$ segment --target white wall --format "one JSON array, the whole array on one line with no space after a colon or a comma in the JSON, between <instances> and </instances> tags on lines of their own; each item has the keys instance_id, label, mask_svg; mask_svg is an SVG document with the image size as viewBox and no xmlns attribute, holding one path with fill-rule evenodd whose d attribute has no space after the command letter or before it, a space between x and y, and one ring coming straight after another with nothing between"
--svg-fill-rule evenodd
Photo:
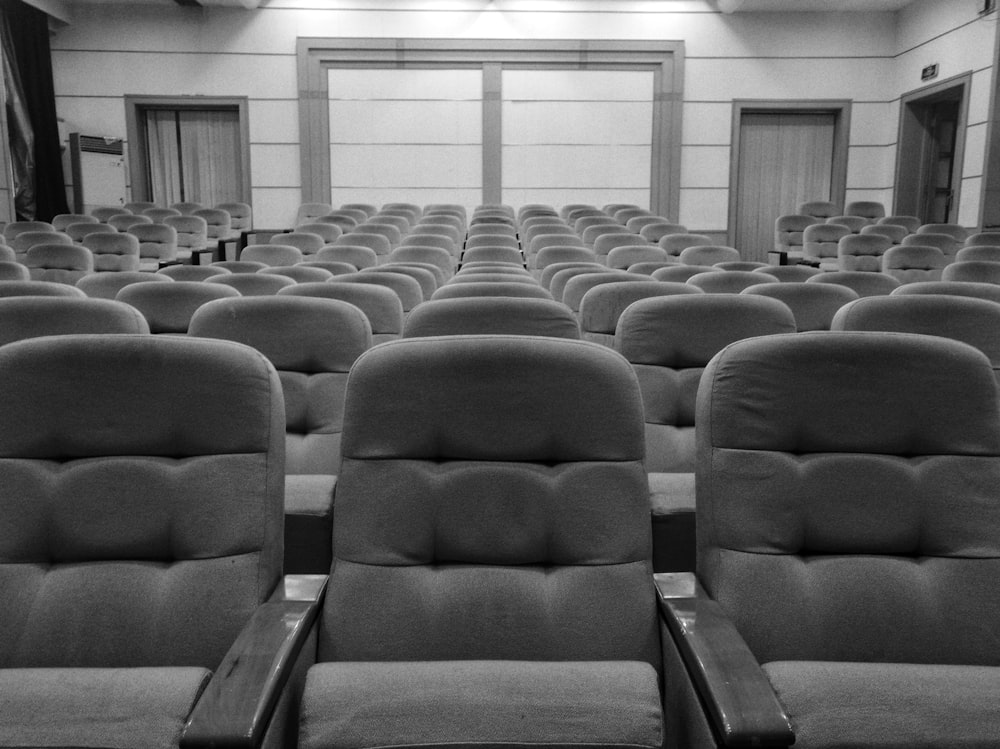
<instances>
[{"instance_id":1,"label":"white wall","mask_svg":"<svg viewBox=\"0 0 1000 749\"><path fill-rule=\"evenodd\" d=\"M52 42L58 112L74 131L125 137L124 94L249 96L253 201L258 226L288 225L300 200L295 41L298 36L362 37L682 40L686 49L680 215L675 218L697 230L724 231L727 226L732 99L853 99L848 197L890 200L900 93L910 89L910 68L931 54L942 64L942 78L953 68L975 69L986 87L991 77L993 38L986 39L987 22L954 31L953 6L973 7L973 0L924 0L900 17L890 13L719 14L702 1L659 3L623 0L496 0L493 10L482 0L439 2L373 0L363 5L351 0L271 0L259 10L182 8L177 6L109 5L79 9L72 24L58 33ZM984 115L970 116L969 174L976 173L974 121L984 121ZM962 206L975 190L971 179ZM980 42L986 51L971 51Z\"/></svg>"}]
</instances>

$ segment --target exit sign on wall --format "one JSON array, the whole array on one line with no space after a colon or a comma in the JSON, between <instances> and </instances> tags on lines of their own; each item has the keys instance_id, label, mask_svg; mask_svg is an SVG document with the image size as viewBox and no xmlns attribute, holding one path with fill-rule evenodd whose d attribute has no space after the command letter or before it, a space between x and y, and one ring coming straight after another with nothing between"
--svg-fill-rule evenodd
<instances>
[{"instance_id":1,"label":"exit sign on wall","mask_svg":"<svg viewBox=\"0 0 1000 749\"><path fill-rule=\"evenodd\" d=\"M921 72L921 80L924 81L930 80L936 77L938 73L938 64L935 63L924 67Z\"/></svg>"}]
</instances>

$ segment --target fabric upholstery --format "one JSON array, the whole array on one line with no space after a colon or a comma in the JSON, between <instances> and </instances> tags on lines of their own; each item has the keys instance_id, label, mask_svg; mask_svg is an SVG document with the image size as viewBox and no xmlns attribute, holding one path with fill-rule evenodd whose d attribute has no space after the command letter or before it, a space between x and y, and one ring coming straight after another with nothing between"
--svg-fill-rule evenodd
<instances>
[{"instance_id":1,"label":"fabric upholstery","mask_svg":"<svg viewBox=\"0 0 1000 749\"><path fill-rule=\"evenodd\" d=\"M1000 635L993 625L1000 613L995 579L1000 572L1000 510L994 490L1000 477L1000 433L996 382L987 357L970 346L943 338L907 334L827 331L757 338L732 344L715 357L703 375L697 406L698 572L707 591L723 606L759 660L816 660L1000 665Z\"/></svg>"},{"instance_id":2,"label":"fabric upholstery","mask_svg":"<svg viewBox=\"0 0 1000 749\"><path fill-rule=\"evenodd\" d=\"M663 729L656 673L649 664L633 662L575 662L559 663L457 661L434 663L330 663L317 665L308 673L299 745L304 749L354 749L395 746L503 746L659 748L663 742Z\"/></svg>"},{"instance_id":3,"label":"fabric upholstery","mask_svg":"<svg viewBox=\"0 0 1000 749\"><path fill-rule=\"evenodd\" d=\"M434 292L432 301L457 298L490 296L495 297L512 297L542 299L552 300L552 294L541 286L532 282L527 282L515 277L508 281L489 281L449 283Z\"/></svg>"},{"instance_id":4,"label":"fabric upholstery","mask_svg":"<svg viewBox=\"0 0 1000 749\"><path fill-rule=\"evenodd\" d=\"M339 466L340 440L347 375L356 358L372 344L370 326L363 312L349 303L337 300L285 295L220 299L204 305L194 313L189 330L190 335L236 341L256 348L278 369L285 403L286 431L286 472L290 474L335 474Z\"/></svg>"},{"instance_id":5,"label":"fabric upholstery","mask_svg":"<svg viewBox=\"0 0 1000 749\"><path fill-rule=\"evenodd\" d=\"M314 283L298 284L279 291L278 296L290 295L337 299L350 303L362 310L368 319L372 330L373 344L395 339L401 335L404 318L402 304L397 294L390 288L367 284L338 284L337 283Z\"/></svg>"},{"instance_id":6,"label":"fabric upholstery","mask_svg":"<svg viewBox=\"0 0 1000 749\"><path fill-rule=\"evenodd\" d=\"M57 296L83 298L87 296L83 291L75 286L49 281L17 280L0 281L0 298L16 296Z\"/></svg>"},{"instance_id":7,"label":"fabric upholstery","mask_svg":"<svg viewBox=\"0 0 1000 749\"><path fill-rule=\"evenodd\" d=\"M215 283L210 280L206 282L190 281L176 281L167 284L153 283L130 284L121 289L116 296L116 300L129 304L141 312L149 324L150 332L157 334L182 334L187 332L192 315L204 303L221 298L238 296L239 292L235 289ZM213 276L212 279L231 279L238 274L226 274L221 276Z\"/></svg>"},{"instance_id":8,"label":"fabric upholstery","mask_svg":"<svg viewBox=\"0 0 1000 749\"><path fill-rule=\"evenodd\" d=\"M0 299L0 345L23 339L47 335L83 333L121 333L141 334L150 332L146 320L138 310L124 303L98 299L84 299L69 297L37 297L25 296Z\"/></svg>"},{"instance_id":9,"label":"fabric upholstery","mask_svg":"<svg viewBox=\"0 0 1000 749\"><path fill-rule=\"evenodd\" d=\"M699 288L707 293L739 293L744 289L754 285L777 282L776 277L754 271L724 270L712 269L714 270L698 273L689 278L686 283Z\"/></svg>"},{"instance_id":10,"label":"fabric upholstery","mask_svg":"<svg viewBox=\"0 0 1000 749\"><path fill-rule=\"evenodd\" d=\"M834 318L832 328L838 330L888 331L937 335L961 341L977 348L987 356L995 370L1000 370L1000 304L986 300L957 296L938 295L891 295L883 297L869 297L844 306Z\"/></svg>"},{"instance_id":11,"label":"fabric upholstery","mask_svg":"<svg viewBox=\"0 0 1000 749\"><path fill-rule=\"evenodd\" d=\"M297 282L288 276L277 274L249 273L231 273L212 276L206 280L203 284L214 287L224 287L236 292L225 296L265 296L274 295L285 288L294 286Z\"/></svg>"},{"instance_id":12,"label":"fabric upholstery","mask_svg":"<svg viewBox=\"0 0 1000 749\"><path fill-rule=\"evenodd\" d=\"M580 325L583 339L613 347L616 328L621 315L628 306L637 300L650 297L683 294L702 294L701 290L687 284L662 282L650 280L642 282L628 281L603 283L588 290L580 301Z\"/></svg>"},{"instance_id":13,"label":"fabric upholstery","mask_svg":"<svg viewBox=\"0 0 1000 749\"><path fill-rule=\"evenodd\" d=\"M435 300L421 305L412 312L405 324L404 338L448 335L493 334L536 335L575 339L580 338L580 329L576 319L566 306L553 300L512 297L471 297Z\"/></svg>"},{"instance_id":14,"label":"fabric upholstery","mask_svg":"<svg viewBox=\"0 0 1000 749\"><path fill-rule=\"evenodd\" d=\"M160 749L176 747L189 714L211 675L205 668L172 668L104 669L0 669L0 703L4 720L0 721L0 747L105 747L109 749L132 749L139 746Z\"/></svg>"},{"instance_id":15,"label":"fabric upholstery","mask_svg":"<svg viewBox=\"0 0 1000 749\"><path fill-rule=\"evenodd\" d=\"M765 663L764 670L789 714L796 735L795 746L801 749L829 749L860 746L882 749L993 749L1000 735L1000 712L996 709L1000 696L1000 668L975 666L851 663L800 661Z\"/></svg>"},{"instance_id":16,"label":"fabric upholstery","mask_svg":"<svg viewBox=\"0 0 1000 749\"><path fill-rule=\"evenodd\" d=\"M852 289L861 297L887 295L900 286L900 281L886 274L866 271L830 271L806 279L805 283L820 283L839 284Z\"/></svg>"},{"instance_id":17,"label":"fabric upholstery","mask_svg":"<svg viewBox=\"0 0 1000 749\"><path fill-rule=\"evenodd\" d=\"M6 598L0 629L0 668L190 666L215 667L250 615L273 589L281 570L284 411L276 372L261 354L237 343L180 337L79 335L36 338L0 346L0 377L6 385L0 416L0 509L5 531L0 536L0 582Z\"/></svg>"},{"instance_id":18,"label":"fabric upholstery","mask_svg":"<svg viewBox=\"0 0 1000 749\"><path fill-rule=\"evenodd\" d=\"M857 293L852 289L835 284L777 283L750 286L740 294L759 295L777 299L787 305L795 317L796 327L799 332L818 330L829 330L835 315L842 306L859 298Z\"/></svg>"},{"instance_id":19,"label":"fabric upholstery","mask_svg":"<svg viewBox=\"0 0 1000 749\"><path fill-rule=\"evenodd\" d=\"M901 285L892 291L890 295L933 294L941 294L963 296L985 299L996 302L1000 302L1000 285L996 284L962 281L915 282Z\"/></svg>"},{"instance_id":20,"label":"fabric upholstery","mask_svg":"<svg viewBox=\"0 0 1000 749\"><path fill-rule=\"evenodd\" d=\"M656 620L650 585L648 488L644 470L641 396L627 361L610 350L587 342L527 336L458 336L400 340L373 348L359 358L349 378L342 447L343 460L336 493L335 556L319 640L319 660L641 660L655 665L659 662Z\"/></svg>"}]
</instances>

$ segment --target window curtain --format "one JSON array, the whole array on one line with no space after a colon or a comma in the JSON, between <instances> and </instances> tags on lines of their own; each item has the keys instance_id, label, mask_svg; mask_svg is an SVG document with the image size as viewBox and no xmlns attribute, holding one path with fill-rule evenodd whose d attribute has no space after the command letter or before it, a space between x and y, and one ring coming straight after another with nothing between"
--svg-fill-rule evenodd
<instances>
[{"instance_id":1,"label":"window curtain","mask_svg":"<svg viewBox=\"0 0 1000 749\"><path fill-rule=\"evenodd\" d=\"M195 201L210 207L219 203L242 200L242 169L240 129L238 112L225 110L149 109L146 113L146 135L150 196L158 205L167 205L181 201Z\"/></svg>"},{"instance_id":2,"label":"window curtain","mask_svg":"<svg viewBox=\"0 0 1000 749\"><path fill-rule=\"evenodd\" d=\"M18 0L5 0L0 6L0 33L2 40L10 142L15 181L15 206L19 219L50 221L54 215L69 212L62 161L62 151L56 113L47 14Z\"/></svg>"}]
</instances>

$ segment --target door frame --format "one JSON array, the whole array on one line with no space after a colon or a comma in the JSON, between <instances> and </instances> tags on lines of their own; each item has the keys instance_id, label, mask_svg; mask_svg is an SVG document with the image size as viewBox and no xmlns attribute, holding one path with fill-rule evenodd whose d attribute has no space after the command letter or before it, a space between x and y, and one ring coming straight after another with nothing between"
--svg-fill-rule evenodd
<instances>
[{"instance_id":1,"label":"door frame","mask_svg":"<svg viewBox=\"0 0 1000 749\"><path fill-rule=\"evenodd\" d=\"M151 200L148 189L149 177L146 159L147 147L143 113L149 109L168 109L195 110L232 109L238 113L240 137L242 183L239 187L240 201L252 205L248 103L248 97L168 96L140 95L125 95L126 130L128 147L128 172L130 180L129 191L132 201L144 201Z\"/></svg>"},{"instance_id":2,"label":"door frame","mask_svg":"<svg viewBox=\"0 0 1000 749\"><path fill-rule=\"evenodd\" d=\"M734 246L739 205L738 184L739 175L741 122L744 114L832 114L834 118L833 150L831 172L830 201L843 206L846 194L851 108L851 100L826 100L751 100L733 99L729 191L730 196L727 235L727 241L730 246Z\"/></svg>"},{"instance_id":3,"label":"door frame","mask_svg":"<svg viewBox=\"0 0 1000 749\"><path fill-rule=\"evenodd\" d=\"M919 177L921 159L912 159L912 153L923 148L923 130L918 119L914 116L911 107L915 104L927 103L946 98L945 94L955 89L960 89L960 95L953 156L954 162L952 175L953 195L953 216L957 219L961 203L961 185L963 173L966 132L968 121L969 94L972 81L972 70L903 94L900 98L899 118L894 179L893 215L918 215L913 206L923 206L922 192L926 185L921 183Z\"/></svg>"}]
</instances>

